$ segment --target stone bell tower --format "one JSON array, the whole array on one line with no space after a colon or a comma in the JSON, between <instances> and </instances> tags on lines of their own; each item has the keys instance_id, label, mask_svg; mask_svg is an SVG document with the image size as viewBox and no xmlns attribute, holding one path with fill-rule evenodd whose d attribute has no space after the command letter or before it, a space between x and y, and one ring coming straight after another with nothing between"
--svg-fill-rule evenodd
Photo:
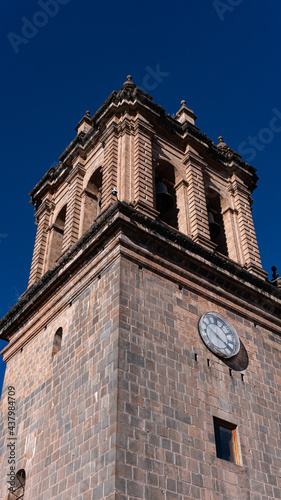
<instances>
[{"instance_id":1,"label":"stone bell tower","mask_svg":"<svg viewBox=\"0 0 281 500\"><path fill-rule=\"evenodd\" d=\"M36 212L37 232L28 287L18 302L0 322L1 338L9 342L2 354L7 365L1 404L1 498L33 500L132 500L247 499L280 498L280 420L281 348L281 291L269 281L261 264L251 212L251 195L256 186L256 171L220 138L217 146L195 125L196 117L184 100L173 118L146 93L137 88L129 75L120 92L114 91L92 117L88 111L76 127L77 135L60 157L57 167L49 170L30 193ZM10 463L10 441L15 447L14 465ZM14 415L15 425L9 420Z\"/></svg>"}]
</instances>

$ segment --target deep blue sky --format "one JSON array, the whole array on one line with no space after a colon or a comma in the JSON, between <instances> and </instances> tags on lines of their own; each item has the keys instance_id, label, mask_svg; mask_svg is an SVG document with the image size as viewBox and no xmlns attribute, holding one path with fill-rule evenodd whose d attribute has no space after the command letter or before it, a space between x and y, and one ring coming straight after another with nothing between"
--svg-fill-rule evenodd
<instances>
[{"instance_id":1,"label":"deep blue sky","mask_svg":"<svg viewBox=\"0 0 281 500\"><path fill-rule=\"evenodd\" d=\"M114 89L119 90L127 74L132 74L135 84L144 87L171 115L178 110L183 98L198 116L196 125L216 142L220 134L232 149L244 148L244 158L256 167L260 178L257 189L254 193L253 215L264 269L271 274L271 265L281 266L279 249L281 238L279 226L281 165L281 71L280 67L281 29L281 0L272 0L266 3L260 0L191 0L167 2L158 0L137 2L128 1L52 0L52 11L42 17L42 6L49 2L29 0L2 0L0 10L2 77L0 81L1 94L1 156L2 164L0 205L1 209L0 232L0 317L5 314L27 287L35 235L33 208L29 203L29 192L51 165L56 165L58 157L77 133L73 130L87 109L94 113ZM157 80L146 76L158 67L164 75ZM263 139L247 153L251 136ZM5 364L0 361L0 376ZM45 25L36 30L34 23Z\"/></svg>"}]
</instances>

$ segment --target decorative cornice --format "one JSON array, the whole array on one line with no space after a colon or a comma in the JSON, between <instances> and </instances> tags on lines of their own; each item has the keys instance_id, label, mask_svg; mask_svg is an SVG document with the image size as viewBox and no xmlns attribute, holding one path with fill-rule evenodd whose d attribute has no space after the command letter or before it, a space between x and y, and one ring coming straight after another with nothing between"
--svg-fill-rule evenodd
<instances>
[{"instance_id":1,"label":"decorative cornice","mask_svg":"<svg viewBox=\"0 0 281 500\"><path fill-rule=\"evenodd\" d=\"M78 154L85 155L87 150L91 145L93 141L98 139L105 129L106 123L113 115L122 112L122 107L125 107L135 113L139 109L150 115L149 118L155 130L159 126L165 129L179 140L183 141L183 146L188 139L193 139L200 143L205 149L205 154L220 162L227 168L238 169L240 173L247 177L247 183L251 191L255 189L258 178L256 174L256 169L244 161L239 154L228 147L224 148L217 147L209 137L204 133L200 132L199 128L193 124L187 121L180 123L176 117L171 117L162 106L154 103L151 96L134 85L124 85L119 92L113 91L91 119L88 115L82 118L88 125L92 127L88 132L81 131L68 146L59 158L60 162L55 169L53 167L48 171L31 192L31 202L39 207L42 197L42 191L59 179L62 172L66 169L71 168L71 163ZM100 140L103 141L107 133L105 130L104 134Z\"/></svg>"},{"instance_id":2,"label":"decorative cornice","mask_svg":"<svg viewBox=\"0 0 281 500\"><path fill-rule=\"evenodd\" d=\"M224 215L228 213L229 211L231 214L235 214L238 215L239 212L238 211L236 208L228 207L226 208L221 211L222 215Z\"/></svg>"},{"instance_id":3,"label":"decorative cornice","mask_svg":"<svg viewBox=\"0 0 281 500\"><path fill-rule=\"evenodd\" d=\"M176 183L174 187L175 191L176 191L182 187L186 187L187 188L189 187L189 183L184 179L181 179L180 181Z\"/></svg>"},{"instance_id":4,"label":"decorative cornice","mask_svg":"<svg viewBox=\"0 0 281 500\"><path fill-rule=\"evenodd\" d=\"M110 123L109 127L105 129L103 133L100 137L99 140L102 144L106 143L106 142L112 135L113 134L117 136L118 134L118 124L114 122Z\"/></svg>"},{"instance_id":5,"label":"decorative cornice","mask_svg":"<svg viewBox=\"0 0 281 500\"><path fill-rule=\"evenodd\" d=\"M235 196L238 193L242 194L245 198L249 199L251 193L248 188L236 179L234 179L231 183L232 191Z\"/></svg>"},{"instance_id":6,"label":"decorative cornice","mask_svg":"<svg viewBox=\"0 0 281 500\"><path fill-rule=\"evenodd\" d=\"M49 271L23 294L17 303L0 321L1 338L7 339L7 332L11 326L20 316L25 317L30 306L45 294L49 294L52 287L56 287L60 280L67 280L69 270L78 259L82 266L86 263L83 259L91 254L90 247L100 241L100 232L105 230L104 237L106 237L106 231L117 230L118 226L121 231L136 230L137 223L139 232L142 226L146 233L146 239L159 239L158 243L154 245L153 252L160 251L165 240L166 251L161 252L162 257L166 256L171 263L180 252L182 262L189 266L191 271L196 275L203 277L208 284L212 283L223 287L244 300L260 306L265 311L280 318L281 304L275 300L281 301L281 290L270 283L252 274L235 262L195 242L185 235L161 222L155 220L126 204L117 200L103 213L91 227L58 261L55 267ZM121 215L126 216L126 229ZM99 238L94 238L99 232Z\"/></svg>"},{"instance_id":7,"label":"decorative cornice","mask_svg":"<svg viewBox=\"0 0 281 500\"><path fill-rule=\"evenodd\" d=\"M185 155L182 161L186 165L190 165L195 166L203 170L207 167L207 163L203 160L204 159L197 154L196 154L192 151L188 151Z\"/></svg>"},{"instance_id":8,"label":"decorative cornice","mask_svg":"<svg viewBox=\"0 0 281 500\"><path fill-rule=\"evenodd\" d=\"M73 170L71 170L66 180L67 183L71 183L73 179L74 179L78 176L80 176L83 178L86 172L84 166L79 163L78 163Z\"/></svg>"},{"instance_id":9,"label":"decorative cornice","mask_svg":"<svg viewBox=\"0 0 281 500\"><path fill-rule=\"evenodd\" d=\"M32 197L30 202L34 205L36 209L40 206L43 195L47 192L51 192L58 181L59 182L65 178L71 167L61 162L55 167L57 168L51 167L47 172L31 191L29 194Z\"/></svg>"},{"instance_id":10,"label":"decorative cornice","mask_svg":"<svg viewBox=\"0 0 281 500\"><path fill-rule=\"evenodd\" d=\"M55 205L52 201L48 200L45 200L40 206L38 210L36 211L34 215L37 220L43 213L51 213L55 206Z\"/></svg>"}]
</instances>

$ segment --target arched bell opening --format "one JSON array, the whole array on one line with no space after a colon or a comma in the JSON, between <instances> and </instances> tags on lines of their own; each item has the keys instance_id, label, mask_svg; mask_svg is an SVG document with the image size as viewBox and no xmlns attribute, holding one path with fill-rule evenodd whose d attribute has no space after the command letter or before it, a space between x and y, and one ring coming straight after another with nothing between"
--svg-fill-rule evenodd
<instances>
[{"instance_id":1,"label":"arched bell opening","mask_svg":"<svg viewBox=\"0 0 281 500\"><path fill-rule=\"evenodd\" d=\"M84 213L83 228L83 232L90 228L99 215L101 211L102 195L102 171L101 167L94 172L89 181L84 192L85 199L84 200Z\"/></svg>"},{"instance_id":2,"label":"arched bell opening","mask_svg":"<svg viewBox=\"0 0 281 500\"><path fill-rule=\"evenodd\" d=\"M52 227L52 238L51 242L50 263L50 267L54 267L56 260L60 257L62 253L63 239L65 229L65 225L67 205L64 205L57 216L55 222Z\"/></svg>"},{"instance_id":3,"label":"arched bell opening","mask_svg":"<svg viewBox=\"0 0 281 500\"><path fill-rule=\"evenodd\" d=\"M216 244L216 250L224 255L228 256L227 243L226 239L224 223L222 214L220 196L217 192L209 188L206 196L208 217L209 229L210 233L211 241Z\"/></svg>"},{"instance_id":4,"label":"arched bell opening","mask_svg":"<svg viewBox=\"0 0 281 500\"><path fill-rule=\"evenodd\" d=\"M91 199L91 214L92 224L99 215L101 211L102 193L102 171L101 167L94 172L89 181L86 189L87 193Z\"/></svg>"},{"instance_id":5,"label":"arched bell opening","mask_svg":"<svg viewBox=\"0 0 281 500\"><path fill-rule=\"evenodd\" d=\"M175 187L175 173L174 169L172 165L166 162L160 162L156 164L155 173L155 207L159 214L159 219L163 222L177 229L178 229L178 214L176 194Z\"/></svg>"}]
</instances>

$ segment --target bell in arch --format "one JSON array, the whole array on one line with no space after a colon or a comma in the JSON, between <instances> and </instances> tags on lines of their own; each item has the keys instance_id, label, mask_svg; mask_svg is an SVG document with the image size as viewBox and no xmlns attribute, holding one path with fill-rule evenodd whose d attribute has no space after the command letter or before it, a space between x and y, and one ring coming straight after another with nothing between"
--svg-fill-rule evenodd
<instances>
[{"instance_id":1,"label":"bell in arch","mask_svg":"<svg viewBox=\"0 0 281 500\"><path fill-rule=\"evenodd\" d=\"M216 238L220 235L221 231L221 229L220 225L216 222L215 221L213 213L209 210L208 211L208 217L209 227L210 231L211 239L215 239Z\"/></svg>"},{"instance_id":2,"label":"bell in arch","mask_svg":"<svg viewBox=\"0 0 281 500\"><path fill-rule=\"evenodd\" d=\"M168 191L167 187L165 183L159 180L156 183L156 207L158 211L163 213L168 211L172 208L173 208L175 203L173 198L171 194Z\"/></svg>"}]
</instances>

